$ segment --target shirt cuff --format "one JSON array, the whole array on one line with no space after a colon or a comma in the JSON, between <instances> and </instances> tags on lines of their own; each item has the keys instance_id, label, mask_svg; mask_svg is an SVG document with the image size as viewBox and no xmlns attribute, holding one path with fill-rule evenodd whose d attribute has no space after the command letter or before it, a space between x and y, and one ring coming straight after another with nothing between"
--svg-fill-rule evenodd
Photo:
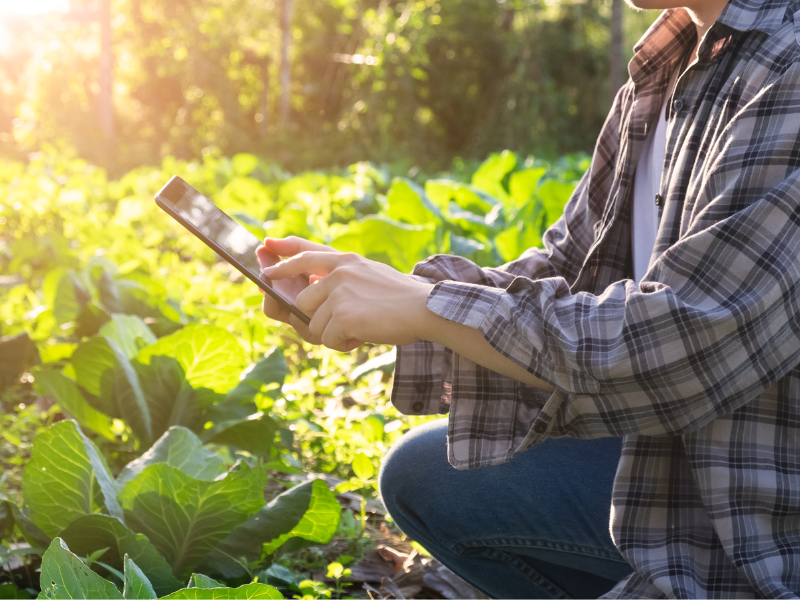
<instances>
[{"instance_id":1,"label":"shirt cuff","mask_svg":"<svg viewBox=\"0 0 800 600\"><path fill-rule=\"evenodd\" d=\"M552 356L547 351L543 310L539 319L533 319L535 326L530 326L532 313L540 312L543 303L538 302L521 307L516 298L509 290L524 288L525 295L555 295L555 290L545 283L556 279L531 281L524 278L518 278L506 290L478 285L451 281L437 282L427 297L427 306L431 311L445 319L479 330L487 341L501 354L524 368L537 377L559 389L575 394L595 394L599 392L599 382L589 375L576 369L560 356ZM526 328L519 327L517 315L523 309L527 312L525 316ZM515 285L520 279L525 280L523 285Z\"/></svg>"},{"instance_id":2,"label":"shirt cuff","mask_svg":"<svg viewBox=\"0 0 800 600\"><path fill-rule=\"evenodd\" d=\"M440 345L425 341L397 347L397 354L395 372L390 402L401 412L410 415L420 415L443 414L449 411L450 405L452 370L452 351Z\"/></svg>"}]
</instances>

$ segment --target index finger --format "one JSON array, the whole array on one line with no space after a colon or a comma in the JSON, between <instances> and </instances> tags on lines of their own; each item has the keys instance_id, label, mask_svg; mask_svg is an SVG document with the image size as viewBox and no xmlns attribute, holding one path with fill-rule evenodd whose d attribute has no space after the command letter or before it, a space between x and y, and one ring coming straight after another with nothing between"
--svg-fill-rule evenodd
<instances>
[{"instance_id":1,"label":"index finger","mask_svg":"<svg viewBox=\"0 0 800 600\"><path fill-rule=\"evenodd\" d=\"M270 251L282 257L294 256L302 252L319 252L338 253L338 251L322 244L315 243L297 236L291 236L284 238L265 238L264 243L265 247Z\"/></svg>"},{"instance_id":2,"label":"index finger","mask_svg":"<svg viewBox=\"0 0 800 600\"><path fill-rule=\"evenodd\" d=\"M281 279L297 275L304 274L323 276L328 274L343 263L349 260L350 254L326 252L303 252L276 265L262 270L263 275L271 279Z\"/></svg>"}]
</instances>

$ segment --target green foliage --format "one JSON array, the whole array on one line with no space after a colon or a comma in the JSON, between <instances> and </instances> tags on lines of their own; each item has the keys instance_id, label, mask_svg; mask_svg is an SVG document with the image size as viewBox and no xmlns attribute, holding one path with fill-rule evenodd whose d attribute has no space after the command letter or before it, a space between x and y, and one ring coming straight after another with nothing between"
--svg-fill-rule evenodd
<instances>
[{"instance_id":1,"label":"green foliage","mask_svg":"<svg viewBox=\"0 0 800 600\"><path fill-rule=\"evenodd\" d=\"M361 555L367 514L342 513L338 501L321 478L290 487L285 474L326 473L342 480L336 490L357 490L365 499L375 494L375 475L382 453L420 418L403 419L385 401L396 354L386 347L362 348L348 355L303 345L289 329L263 319L260 294L235 271L153 206L152 195L171 174L178 173L223 204L258 234L296 234L361 253L406 271L434 252L452 252L490 267L515 258L531 245L540 244L543 230L558 217L588 160L571 156L552 164L507 152L491 156L467 182L443 176L425 181L388 177L388 171L363 163L335 173L304 173L294 177L271 170L250 154L192 164L166 160L163 169L140 169L114 182L84 163L44 155L26 165L0 163L0 299L0 324L6 343L30 350L12 369L1 397L0 459L7 468L0 480L8 497L0 500L0 562L6 562L11 543L27 542L22 558L35 578L38 555L60 556L75 581L93 580L84 570L109 579L126 597L202 593L213 585L243 585L228 594L273 594L273 588L249 587L255 579L275 583L291 594L330 595L331 590L278 571L285 557L305 547L344 537L351 555ZM67 582L42 579L44 593L62 593ZM194 572L189 591L176 592ZM319 564L345 563L329 555Z\"/></svg>"},{"instance_id":2,"label":"green foliage","mask_svg":"<svg viewBox=\"0 0 800 600\"><path fill-rule=\"evenodd\" d=\"M71 553L65 543L59 538L55 538L43 557L41 577L42 583L42 592L39 598L66 599L76 598L123 599L122 595L114 584L104 579L95 573L82 561L75 555Z\"/></svg>"},{"instance_id":3,"label":"green foliage","mask_svg":"<svg viewBox=\"0 0 800 600\"><path fill-rule=\"evenodd\" d=\"M87 574L88 566L76 563L66 551L66 542L82 555L101 557L97 563L113 573L125 569L126 581L137 594L151 589L160 594L170 593L181 587L174 575L187 578L194 568L215 556L257 564L271 562L269 555L293 537L318 544L328 542L338 526L340 507L326 485L319 480L293 488L265 506L263 496L266 472L239 462L226 471L218 456L204 449L200 440L186 429L173 428L146 453L123 469L117 482L110 479L106 470L97 470L96 449L72 421L55 424L38 437L24 475L24 495L31 512L31 527L11 502L0 503L0 523L7 535L16 527L33 532L36 544L53 537L49 552L70 564L75 578L87 590L102 584ZM53 578L47 594L63 594L72 585L71 580ZM134 561L136 566L128 583L128 561ZM33 524L41 526L42 531L32 528ZM113 496L104 495L110 489Z\"/></svg>"},{"instance_id":4,"label":"green foliage","mask_svg":"<svg viewBox=\"0 0 800 600\"><path fill-rule=\"evenodd\" d=\"M38 598L67 599L78 598L103 599L144 599L157 598L156 592L145 574L129 556L124 556L124 573L122 577L123 591L122 595L116 585L93 572L88 565L71 551L62 539L55 537L42 560L42 591ZM263 584L254 583L235 588L207 584L213 580L201 575L192 574L189 584L196 584L161 597L165 598L242 599L260 598L281 599L284 597L273 587Z\"/></svg>"},{"instance_id":5,"label":"green foliage","mask_svg":"<svg viewBox=\"0 0 800 600\"><path fill-rule=\"evenodd\" d=\"M81 556L87 556L96 551L103 550L100 560L105 564L119 571L127 571L126 559L134 561L147 577L150 584L160 594L170 593L180 587L180 582L174 577L171 567L145 535L141 533L135 533L118 519L101 514L92 514L75 520L59 532L59 537L76 553Z\"/></svg>"},{"instance_id":6,"label":"green foliage","mask_svg":"<svg viewBox=\"0 0 800 600\"><path fill-rule=\"evenodd\" d=\"M53 425L36 438L30 460L26 465L23 480L23 493L27 507L31 510L31 520L46 534L52 537L77 518L98 512L102 506L113 516L122 517L122 512L116 498L117 487L110 474L104 460L93 443L83 435L74 422L64 421Z\"/></svg>"},{"instance_id":7,"label":"green foliage","mask_svg":"<svg viewBox=\"0 0 800 600\"><path fill-rule=\"evenodd\" d=\"M133 561L125 554L124 561L124 580L123 597L126 599L152 599L157 598L155 591L149 580Z\"/></svg>"}]
</instances>

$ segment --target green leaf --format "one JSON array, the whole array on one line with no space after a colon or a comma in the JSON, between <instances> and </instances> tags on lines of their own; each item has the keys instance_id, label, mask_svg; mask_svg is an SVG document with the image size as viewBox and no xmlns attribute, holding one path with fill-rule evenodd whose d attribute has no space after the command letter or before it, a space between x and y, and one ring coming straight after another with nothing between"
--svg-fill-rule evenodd
<instances>
[{"instance_id":1,"label":"green leaf","mask_svg":"<svg viewBox=\"0 0 800 600\"><path fill-rule=\"evenodd\" d=\"M224 460L216 454L205 449L201 440L194 433L183 427L173 426L157 440L153 446L141 456L127 464L116 478L120 489L136 477L147 467L154 464L164 463L179 470L190 477L205 481L212 481L225 472L226 468Z\"/></svg>"},{"instance_id":2,"label":"green leaf","mask_svg":"<svg viewBox=\"0 0 800 600\"><path fill-rule=\"evenodd\" d=\"M195 388L205 387L223 394L235 385L245 365L244 353L239 343L233 335L224 329L211 325L193 324L160 339L155 343L143 349L137 357L137 361L148 365L153 357L159 355L175 357L183 369L187 381Z\"/></svg>"},{"instance_id":3,"label":"green leaf","mask_svg":"<svg viewBox=\"0 0 800 600\"><path fill-rule=\"evenodd\" d=\"M388 207L386 214L389 218L410 224L419 225L442 220L441 210L427 198L425 191L413 182L402 178L395 178L387 194Z\"/></svg>"},{"instance_id":4,"label":"green leaf","mask_svg":"<svg viewBox=\"0 0 800 600\"><path fill-rule=\"evenodd\" d=\"M115 356L118 366L114 375L114 402L118 412L140 439L148 443L153 439L153 433L152 418L148 404L141 387L138 375L130 360L118 347L114 341L106 340Z\"/></svg>"},{"instance_id":5,"label":"green leaf","mask_svg":"<svg viewBox=\"0 0 800 600\"><path fill-rule=\"evenodd\" d=\"M98 267L101 274L97 277L95 282L101 304L105 309L111 313L120 313L122 309L119 293L114 277L104 268Z\"/></svg>"},{"instance_id":6,"label":"green leaf","mask_svg":"<svg viewBox=\"0 0 800 600\"><path fill-rule=\"evenodd\" d=\"M354 459L352 465L353 471L359 479L366 481L372 478L374 474L374 467L371 460L362 452L359 452Z\"/></svg>"},{"instance_id":7,"label":"green leaf","mask_svg":"<svg viewBox=\"0 0 800 600\"><path fill-rule=\"evenodd\" d=\"M116 518L95 514L78 518L61 531L59 535L77 555L85 556L101 548L108 548L102 559L103 563L118 570L125 569L124 557L129 556L146 576L158 594L167 594L181 588L181 583L173 576L171 568L145 535L134 533Z\"/></svg>"},{"instance_id":8,"label":"green leaf","mask_svg":"<svg viewBox=\"0 0 800 600\"><path fill-rule=\"evenodd\" d=\"M66 414L74 419L82 426L93 431L110 440L115 440L115 435L111 429L112 425L111 419L90 405L83 396L76 384L61 373L50 369L39 368L34 371L35 386L42 394L50 397L57 403Z\"/></svg>"},{"instance_id":9,"label":"green leaf","mask_svg":"<svg viewBox=\"0 0 800 600\"><path fill-rule=\"evenodd\" d=\"M5 583L0 585L0 598L9 599L28 599L32 597L27 591L19 589L14 583Z\"/></svg>"},{"instance_id":10,"label":"green leaf","mask_svg":"<svg viewBox=\"0 0 800 600\"><path fill-rule=\"evenodd\" d=\"M246 564L257 560L261 557L264 544L269 541L266 551L272 554L287 540L296 536L314 543L328 543L338 528L342 508L323 480L313 480L294 487L280 494L245 522L235 528L217 547L204 564L231 578L242 575L241 560Z\"/></svg>"},{"instance_id":11,"label":"green leaf","mask_svg":"<svg viewBox=\"0 0 800 600\"><path fill-rule=\"evenodd\" d=\"M207 443L225 445L241 449L255 455L269 457L278 426L275 421L263 412L257 412L243 419L228 420L216 423L209 429L203 433L203 440Z\"/></svg>"},{"instance_id":12,"label":"green leaf","mask_svg":"<svg viewBox=\"0 0 800 600\"><path fill-rule=\"evenodd\" d=\"M124 487L118 496L126 517L134 530L146 534L161 555L165 557L176 574L190 572L234 527L243 522L263 505L263 489L266 475L261 471L252 470L244 464L238 464L222 478L215 481L198 481L164 462L148 466Z\"/></svg>"},{"instance_id":13,"label":"green leaf","mask_svg":"<svg viewBox=\"0 0 800 600\"><path fill-rule=\"evenodd\" d=\"M518 208L524 205L534 196L539 182L546 173L546 168L536 168L526 169L515 172L511 175L509 183L511 203L511 207Z\"/></svg>"},{"instance_id":14,"label":"green leaf","mask_svg":"<svg viewBox=\"0 0 800 600\"><path fill-rule=\"evenodd\" d=\"M255 224L261 225L268 206L272 203L267 187L262 183L254 178L241 176L233 178L215 198L215 202L221 209L229 214L236 213L244 213L252 216L261 217L261 221L255 220Z\"/></svg>"},{"instance_id":15,"label":"green leaf","mask_svg":"<svg viewBox=\"0 0 800 600\"><path fill-rule=\"evenodd\" d=\"M562 214L565 206L575 188L575 184L560 182L552 180L544 182L539 189L538 194L542 201L545 210L547 214L546 218L548 226L557 220Z\"/></svg>"},{"instance_id":16,"label":"green leaf","mask_svg":"<svg viewBox=\"0 0 800 600\"><path fill-rule=\"evenodd\" d=\"M116 498L117 487L110 475L104 460L93 443L85 437L73 421L62 421L51 426L35 438L29 461L25 467L23 475L23 492L26 504L31 510L30 519L46 534L52 537L58 534L61 530L79 517L97 512L103 507L95 505L95 495L102 498L105 508L111 515L122 519L122 512Z\"/></svg>"},{"instance_id":17,"label":"green leaf","mask_svg":"<svg viewBox=\"0 0 800 600\"><path fill-rule=\"evenodd\" d=\"M118 417L113 400L114 369L118 366L116 355L106 339L102 337L95 337L79 345L73 353L71 361L75 376L75 381L90 394L96 397L95 406L107 414Z\"/></svg>"},{"instance_id":18,"label":"green leaf","mask_svg":"<svg viewBox=\"0 0 800 600\"><path fill-rule=\"evenodd\" d=\"M508 262L516 259L521 254L520 231L519 226L513 225L496 236L494 240L495 246L503 261Z\"/></svg>"},{"instance_id":19,"label":"green leaf","mask_svg":"<svg viewBox=\"0 0 800 600\"><path fill-rule=\"evenodd\" d=\"M315 543L324 544L331 540L338 526L341 516L341 507L333 494L323 480L317 479L310 483L312 491L307 509L302 518L290 531L271 541L266 547L267 553L272 553L276 550L285 542L291 538L296 537Z\"/></svg>"},{"instance_id":20,"label":"green leaf","mask_svg":"<svg viewBox=\"0 0 800 600\"><path fill-rule=\"evenodd\" d=\"M376 357L371 359L354 369L350 374L350 380L354 382L366 375L378 370L385 373L390 373L394 371L396 360L396 347Z\"/></svg>"},{"instance_id":21,"label":"green leaf","mask_svg":"<svg viewBox=\"0 0 800 600\"><path fill-rule=\"evenodd\" d=\"M157 598L156 592L148 579L142 571L127 554L124 557L124 582L123 597L126 599L153 599Z\"/></svg>"},{"instance_id":22,"label":"green leaf","mask_svg":"<svg viewBox=\"0 0 800 600\"><path fill-rule=\"evenodd\" d=\"M59 538L55 538L50 545L42 560L40 583L42 591L38 598L70 599L75 598L108 599L122 599L123 597L115 586L95 573L70 551L66 544Z\"/></svg>"},{"instance_id":23,"label":"green leaf","mask_svg":"<svg viewBox=\"0 0 800 600\"><path fill-rule=\"evenodd\" d=\"M84 308L90 300L90 296L72 271L62 272L57 284L54 300L53 313L57 323L60 325L75 321L79 316Z\"/></svg>"},{"instance_id":24,"label":"green leaf","mask_svg":"<svg viewBox=\"0 0 800 600\"><path fill-rule=\"evenodd\" d=\"M238 153L231 158L232 167L235 173L240 176L246 176L252 173L258 165L258 159L255 155L247 153Z\"/></svg>"},{"instance_id":25,"label":"green leaf","mask_svg":"<svg viewBox=\"0 0 800 600\"><path fill-rule=\"evenodd\" d=\"M142 348L157 341L156 337L140 317L133 315L113 314L110 322L103 325L98 333L110 341L114 342L127 358L131 359L135 357Z\"/></svg>"},{"instance_id":26,"label":"green leaf","mask_svg":"<svg viewBox=\"0 0 800 600\"><path fill-rule=\"evenodd\" d=\"M362 429L365 438L369 444L383 441L384 437L385 417L379 414L373 414L366 417L362 422Z\"/></svg>"},{"instance_id":27,"label":"green leaf","mask_svg":"<svg viewBox=\"0 0 800 600\"><path fill-rule=\"evenodd\" d=\"M0 389L10 386L27 370L40 362L39 355L36 345L30 338L26 332L16 336L0 338Z\"/></svg>"},{"instance_id":28,"label":"green leaf","mask_svg":"<svg viewBox=\"0 0 800 600\"><path fill-rule=\"evenodd\" d=\"M451 245L450 250L452 254L469 258L473 257L477 253L482 252L486 249L485 245L472 239L450 233L450 241Z\"/></svg>"},{"instance_id":29,"label":"green leaf","mask_svg":"<svg viewBox=\"0 0 800 600\"><path fill-rule=\"evenodd\" d=\"M277 347L270 350L263 358L247 367L241 374L239 383L235 388L227 393L226 399L251 399L266 385L279 384L267 393L275 399L279 394L288 371L282 352Z\"/></svg>"},{"instance_id":30,"label":"green leaf","mask_svg":"<svg viewBox=\"0 0 800 600\"><path fill-rule=\"evenodd\" d=\"M516 167L517 157L513 152L506 150L498 154L491 154L480 166L475 172L472 177L472 184L476 187L497 198L506 201L508 195L503 185L503 181L506 175Z\"/></svg>"},{"instance_id":31,"label":"green leaf","mask_svg":"<svg viewBox=\"0 0 800 600\"><path fill-rule=\"evenodd\" d=\"M143 364L134 359L132 363L136 371L151 413L154 437L160 437L170 426L179 425L195 431L202 429L205 408L200 404L197 391L185 380L183 368L175 358L167 356L154 356L149 358L149 364Z\"/></svg>"},{"instance_id":32,"label":"green leaf","mask_svg":"<svg viewBox=\"0 0 800 600\"><path fill-rule=\"evenodd\" d=\"M164 600L177 599L195 599L224 600L228 599L235 600L276 599L281 600L285 597L275 588L268 585L257 583L252 583L235 588L215 588L211 589L193 588L180 590L163 598Z\"/></svg>"},{"instance_id":33,"label":"green leaf","mask_svg":"<svg viewBox=\"0 0 800 600\"><path fill-rule=\"evenodd\" d=\"M386 263L403 272L410 272L416 263L425 258L433 251L436 227L433 223L422 225L408 225L391 220L384 216L378 215L366 217L359 221L352 221L342 230L340 235L331 241L331 246L343 252L354 252Z\"/></svg>"},{"instance_id":34,"label":"green leaf","mask_svg":"<svg viewBox=\"0 0 800 600\"><path fill-rule=\"evenodd\" d=\"M330 578L339 579L343 575L344 569L343 565L338 562L333 562L328 565L327 573L327 577Z\"/></svg>"},{"instance_id":35,"label":"green leaf","mask_svg":"<svg viewBox=\"0 0 800 600\"><path fill-rule=\"evenodd\" d=\"M210 589L219 588L224 588L225 585L203 574L193 573L190 578L186 588Z\"/></svg>"},{"instance_id":36,"label":"green leaf","mask_svg":"<svg viewBox=\"0 0 800 600\"><path fill-rule=\"evenodd\" d=\"M21 534L23 538L31 547L44 549L48 547L52 538L48 536L28 518L18 506L0 494L0 539L9 537L15 528Z\"/></svg>"},{"instance_id":37,"label":"green leaf","mask_svg":"<svg viewBox=\"0 0 800 600\"><path fill-rule=\"evenodd\" d=\"M77 344L69 343L45 343L38 346L40 356L42 363L58 362L65 359L69 359L77 347Z\"/></svg>"},{"instance_id":38,"label":"green leaf","mask_svg":"<svg viewBox=\"0 0 800 600\"><path fill-rule=\"evenodd\" d=\"M100 306L91 301L81 308L81 310L75 320L75 328L74 332L77 337L86 337L95 335L102 326L110 320L110 315Z\"/></svg>"}]
</instances>

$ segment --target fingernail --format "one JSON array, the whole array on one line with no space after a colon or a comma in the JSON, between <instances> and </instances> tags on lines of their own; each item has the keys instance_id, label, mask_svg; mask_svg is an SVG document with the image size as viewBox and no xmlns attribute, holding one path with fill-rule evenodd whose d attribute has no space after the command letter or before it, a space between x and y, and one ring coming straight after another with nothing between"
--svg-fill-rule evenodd
<instances>
[{"instance_id":1,"label":"fingernail","mask_svg":"<svg viewBox=\"0 0 800 600\"><path fill-rule=\"evenodd\" d=\"M263 268L261 272L265 275L269 275L274 271L274 267L265 267L267 268Z\"/></svg>"}]
</instances>

